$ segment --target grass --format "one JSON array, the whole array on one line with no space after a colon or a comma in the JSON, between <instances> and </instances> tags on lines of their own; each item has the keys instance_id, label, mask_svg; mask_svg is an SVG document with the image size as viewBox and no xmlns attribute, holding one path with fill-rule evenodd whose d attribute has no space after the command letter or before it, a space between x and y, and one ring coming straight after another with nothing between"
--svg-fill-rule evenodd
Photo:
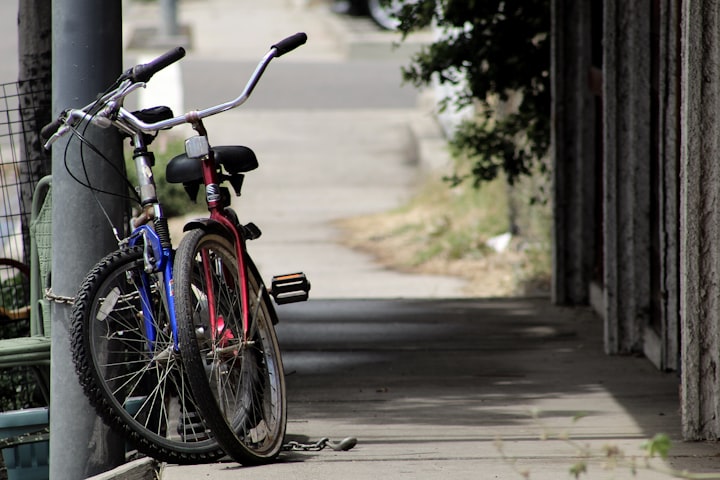
<instances>
[{"instance_id":1,"label":"grass","mask_svg":"<svg viewBox=\"0 0 720 480\"><path fill-rule=\"evenodd\" d=\"M410 200L403 205L391 211L347 219L339 222L345 244L371 254L387 267L403 271L451 275L468 279L467 295L482 297L548 294L550 275L550 239L551 214L549 203L533 202L541 193L546 181L541 175L526 179L511 187L501 178L474 188L469 181L453 187L441 178L441 173L424 180ZM500 252L488 246L488 240L511 231L516 232L506 249Z\"/></svg>"}]
</instances>

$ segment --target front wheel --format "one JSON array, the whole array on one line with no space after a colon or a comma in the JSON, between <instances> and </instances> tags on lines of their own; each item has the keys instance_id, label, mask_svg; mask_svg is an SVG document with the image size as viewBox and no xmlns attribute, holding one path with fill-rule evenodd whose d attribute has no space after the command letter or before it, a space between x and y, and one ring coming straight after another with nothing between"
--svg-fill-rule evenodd
<instances>
[{"instance_id":1,"label":"front wheel","mask_svg":"<svg viewBox=\"0 0 720 480\"><path fill-rule=\"evenodd\" d=\"M286 407L285 386L282 362L272 320L273 308L261 279L247 256L247 274L243 275L239 267L234 243L221 235L197 229L188 232L181 242L176 254L175 263L176 306L180 346L190 385L201 407L203 418L213 431L219 443L234 460L246 465L267 463L276 457L281 450L286 428ZM247 333L243 329L242 278L246 279L249 294L248 309L249 323Z\"/></svg>"},{"instance_id":2,"label":"front wheel","mask_svg":"<svg viewBox=\"0 0 720 480\"><path fill-rule=\"evenodd\" d=\"M197 403L186 383L183 365L174 346L174 336L168 312L166 292L161 273L145 273L142 247L132 247L111 253L99 262L86 277L80 289L72 310L73 325L72 336L73 359L80 382L90 402L105 421L129 440L141 451L161 460L173 463L196 463L214 461L223 455L222 449L200 417Z\"/></svg>"}]
</instances>

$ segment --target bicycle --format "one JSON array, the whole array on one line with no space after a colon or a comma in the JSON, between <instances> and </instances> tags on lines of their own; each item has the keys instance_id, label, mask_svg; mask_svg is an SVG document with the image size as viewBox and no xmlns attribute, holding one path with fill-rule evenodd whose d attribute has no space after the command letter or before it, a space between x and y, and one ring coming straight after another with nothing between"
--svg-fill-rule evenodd
<instances>
[{"instance_id":1,"label":"bicycle","mask_svg":"<svg viewBox=\"0 0 720 480\"><path fill-rule=\"evenodd\" d=\"M186 233L178 247L174 263L177 313L180 345L190 385L199 402L203 418L226 451L235 460L245 465L265 463L275 458L283 446L286 424L286 401L284 375L279 347L273 326L278 320L270 299L271 293L278 304L307 300L310 285L303 273L297 273L273 277L270 293L266 289L258 271L245 248L245 241L258 238L261 232L252 222L243 226L230 206L230 190L220 185L227 180L239 196L245 173L257 167L258 163L254 153L247 147L211 147L202 119L240 105L246 101L270 60L305 43L306 35L298 34L282 41L264 57L240 96L228 104L188 114L187 121L199 135L186 139L186 154L174 158L168 166L168 179L183 183L189 192L195 192L204 184L209 217L191 222L185 226ZM228 174L220 173L220 164Z\"/></svg>"},{"instance_id":2,"label":"bicycle","mask_svg":"<svg viewBox=\"0 0 720 480\"><path fill-rule=\"evenodd\" d=\"M305 33L298 33L275 44L259 63L240 96L229 102L175 117L166 106L131 113L122 106L126 96L143 86L155 73L184 57L184 49L174 49L150 62L127 70L97 101L80 109L69 109L43 130L47 148L69 131L85 142L79 125L113 126L132 139L141 213L133 219L131 236L119 242L121 247L101 260L89 273L80 288L72 309L73 322L72 343L74 364L85 394L103 419L135 444L139 450L167 462L190 463L215 460L226 453L241 463L260 463L272 460L281 450L286 421L284 380L280 354L273 326L278 319L259 273L244 249L244 241L261 235L254 224L241 225L229 205L229 189L222 184L227 180L239 195L245 173L259 166L253 151L243 146L210 147L201 119L241 106L249 97L270 61L306 43ZM191 198L197 195L201 183L205 184L210 218L186 225L188 232L175 253L172 246L166 220L156 194L152 171L153 157L148 147L159 131L189 122L201 135L186 140L186 153L175 158L167 165L167 181L184 184ZM278 304L308 299L309 284L303 274L274 278L272 292ZM221 287L227 294L231 287L239 292L240 304L227 297L217 298ZM266 391L257 394L259 367L265 368ZM265 418L254 402L274 405L272 417ZM214 352L217 366L206 371L207 352ZM201 337L208 323L210 343ZM221 270L211 271L210 258ZM232 356L247 362L230 362ZM233 397L230 392L245 392Z\"/></svg>"}]
</instances>

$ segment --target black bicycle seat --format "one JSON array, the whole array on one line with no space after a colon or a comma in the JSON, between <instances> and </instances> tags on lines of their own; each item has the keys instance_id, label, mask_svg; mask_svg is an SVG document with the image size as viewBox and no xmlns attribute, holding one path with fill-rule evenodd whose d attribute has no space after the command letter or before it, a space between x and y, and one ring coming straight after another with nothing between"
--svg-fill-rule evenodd
<instances>
[{"instance_id":1,"label":"black bicycle seat","mask_svg":"<svg viewBox=\"0 0 720 480\"><path fill-rule=\"evenodd\" d=\"M256 155L250 148L243 146L217 146L212 148L216 164L222 165L229 174L233 174L244 173L253 170L258 167L258 163ZM188 157L187 154L183 153L172 158L168 164L166 170L166 181L170 183L190 183L202 181L202 167L200 161Z\"/></svg>"}]
</instances>

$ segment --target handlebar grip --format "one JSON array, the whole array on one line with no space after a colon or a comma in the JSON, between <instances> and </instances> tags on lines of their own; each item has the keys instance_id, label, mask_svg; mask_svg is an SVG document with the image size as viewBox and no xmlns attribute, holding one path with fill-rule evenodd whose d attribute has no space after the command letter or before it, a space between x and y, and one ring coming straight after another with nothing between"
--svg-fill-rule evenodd
<instances>
[{"instance_id":1,"label":"handlebar grip","mask_svg":"<svg viewBox=\"0 0 720 480\"><path fill-rule=\"evenodd\" d=\"M132 68L129 77L133 82L147 82L154 74L179 60L185 56L185 49L181 47L177 47L177 48L170 50L146 64L141 64Z\"/></svg>"},{"instance_id":2,"label":"handlebar grip","mask_svg":"<svg viewBox=\"0 0 720 480\"><path fill-rule=\"evenodd\" d=\"M59 117L53 121L42 128L40 132L41 139L45 142L59 129L63 122Z\"/></svg>"},{"instance_id":3,"label":"handlebar grip","mask_svg":"<svg viewBox=\"0 0 720 480\"><path fill-rule=\"evenodd\" d=\"M282 40L270 48L275 48L277 52L276 57L279 57L289 52L306 43L307 39L306 33L300 32L293 35Z\"/></svg>"}]
</instances>

